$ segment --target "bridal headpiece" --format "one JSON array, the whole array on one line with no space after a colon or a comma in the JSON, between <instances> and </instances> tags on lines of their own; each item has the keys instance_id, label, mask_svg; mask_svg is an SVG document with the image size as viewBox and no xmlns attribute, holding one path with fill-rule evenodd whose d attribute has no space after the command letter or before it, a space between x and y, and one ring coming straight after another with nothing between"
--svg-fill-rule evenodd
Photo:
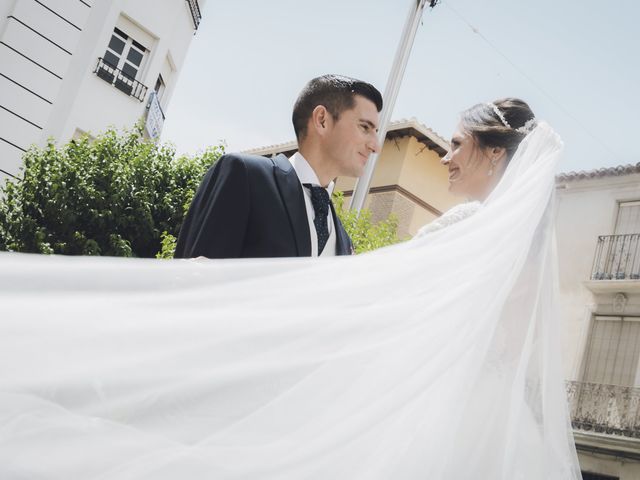
<instances>
[{"instance_id":1,"label":"bridal headpiece","mask_svg":"<svg viewBox=\"0 0 640 480\"><path fill-rule=\"evenodd\" d=\"M508 128L512 129L519 133L526 134L530 133L535 127L537 125L537 121L535 117L528 120L524 125L520 127L515 129L508 123L503 114L497 106L494 103L490 102L486 104L493 109L494 112L499 118L503 125Z\"/></svg>"}]
</instances>

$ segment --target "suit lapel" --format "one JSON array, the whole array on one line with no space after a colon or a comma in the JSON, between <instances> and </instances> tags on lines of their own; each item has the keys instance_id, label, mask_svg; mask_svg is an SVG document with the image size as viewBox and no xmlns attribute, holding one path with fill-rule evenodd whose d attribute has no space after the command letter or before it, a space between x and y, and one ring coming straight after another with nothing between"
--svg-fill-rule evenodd
<instances>
[{"instance_id":1,"label":"suit lapel","mask_svg":"<svg viewBox=\"0 0 640 480\"><path fill-rule=\"evenodd\" d=\"M288 159L285 155L280 154L276 157L271 159L274 165L274 174L279 191L289 218L292 230L294 234L298 256L311 256L311 243L308 220L302 187L293 167Z\"/></svg>"},{"instance_id":2,"label":"suit lapel","mask_svg":"<svg viewBox=\"0 0 640 480\"><path fill-rule=\"evenodd\" d=\"M350 255L354 253L352 243L337 214L334 206L332 201L330 204L334 225L336 230L336 255Z\"/></svg>"}]
</instances>

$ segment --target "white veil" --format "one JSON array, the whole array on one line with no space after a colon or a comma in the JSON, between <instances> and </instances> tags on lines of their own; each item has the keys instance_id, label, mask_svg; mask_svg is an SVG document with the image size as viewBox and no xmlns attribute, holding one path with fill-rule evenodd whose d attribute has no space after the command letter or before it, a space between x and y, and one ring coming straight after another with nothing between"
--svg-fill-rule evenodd
<instances>
[{"instance_id":1,"label":"white veil","mask_svg":"<svg viewBox=\"0 0 640 480\"><path fill-rule=\"evenodd\" d=\"M0 478L23 479L509 479L580 479L565 399L556 329L552 202L555 167L562 146L558 136L543 123L525 138L498 186L477 214L423 238L360 256L325 259L171 261L0 254Z\"/></svg>"}]
</instances>

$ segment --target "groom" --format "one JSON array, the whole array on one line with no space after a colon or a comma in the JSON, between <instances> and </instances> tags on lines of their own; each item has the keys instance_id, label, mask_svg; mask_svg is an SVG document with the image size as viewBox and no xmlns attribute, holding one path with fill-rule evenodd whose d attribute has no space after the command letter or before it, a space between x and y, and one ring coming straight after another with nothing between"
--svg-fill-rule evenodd
<instances>
[{"instance_id":1,"label":"groom","mask_svg":"<svg viewBox=\"0 0 640 480\"><path fill-rule=\"evenodd\" d=\"M272 159L246 154L227 154L220 158L207 173L196 193L180 231L174 258L206 257L217 258L314 256L349 255L354 250L330 200L335 178L339 176L360 177L370 153L379 151L377 136L379 113L382 108L382 96L376 88L365 82L344 76L324 75L311 80L301 92L294 106L292 118L299 149L289 160L282 154Z\"/></svg>"}]
</instances>

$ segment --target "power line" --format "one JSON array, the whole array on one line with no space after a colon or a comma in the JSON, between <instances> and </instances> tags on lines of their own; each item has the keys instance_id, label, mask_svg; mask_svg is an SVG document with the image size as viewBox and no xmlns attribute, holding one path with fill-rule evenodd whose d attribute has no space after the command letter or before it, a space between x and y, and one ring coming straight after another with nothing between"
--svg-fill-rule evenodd
<instances>
[{"instance_id":1,"label":"power line","mask_svg":"<svg viewBox=\"0 0 640 480\"><path fill-rule=\"evenodd\" d=\"M477 28L473 25L457 10L451 5L449 0L445 1L439 0L477 35L519 73L531 83L536 88L550 101L572 120L586 133L595 141L599 144L611 155L616 158L620 157L606 143L599 138L582 122L562 105L537 82L515 63L504 53Z\"/></svg>"}]
</instances>

